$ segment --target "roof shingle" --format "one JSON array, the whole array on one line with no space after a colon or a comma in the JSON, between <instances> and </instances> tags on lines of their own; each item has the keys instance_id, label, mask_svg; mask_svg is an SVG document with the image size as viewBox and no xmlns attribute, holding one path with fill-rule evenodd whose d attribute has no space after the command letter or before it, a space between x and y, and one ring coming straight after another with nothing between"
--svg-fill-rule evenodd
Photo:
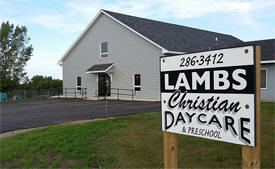
<instances>
[{"instance_id":1,"label":"roof shingle","mask_svg":"<svg viewBox=\"0 0 275 169\"><path fill-rule=\"evenodd\" d=\"M223 34L189 27L173 24L162 22L152 20L133 16L117 13L105 10L102 10L123 23L136 31L169 51L183 52L187 52L187 53L206 50L222 48L233 45L242 43L243 41L230 35Z\"/></svg>"},{"instance_id":2,"label":"roof shingle","mask_svg":"<svg viewBox=\"0 0 275 169\"><path fill-rule=\"evenodd\" d=\"M87 70L86 71L86 72L99 71L105 71L111 66L115 64L113 63L107 63L105 64L98 64L94 65Z\"/></svg>"},{"instance_id":3,"label":"roof shingle","mask_svg":"<svg viewBox=\"0 0 275 169\"><path fill-rule=\"evenodd\" d=\"M268 40L264 40L252 41L244 42L245 44L250 45L260 45L261 47L261 60L264 61L271 60L275 60L275 39L266 39Z\"/></svg>"}]
</instances>

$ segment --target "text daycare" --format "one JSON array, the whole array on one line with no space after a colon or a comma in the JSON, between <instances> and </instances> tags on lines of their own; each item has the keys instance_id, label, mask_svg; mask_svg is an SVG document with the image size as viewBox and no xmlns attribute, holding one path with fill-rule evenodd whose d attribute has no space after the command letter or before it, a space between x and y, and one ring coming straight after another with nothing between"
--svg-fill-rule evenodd
<instances>
[{"instance_id":1,"label":"text daycare","mask_svg":"<svg viewBox=\"0 0 275 169\"><path fill-rule=\"evenodd\" d=\"M233 114L239 113L242 109L240 102L236 100L228 100L216 95L211 96L211 93L221 92L228 93L239 93L243 90L249 91L252 87L250 83L254 84L248 80L249 73L246 68L233 68L235 67L225 70L218 70L216 69L204 71L190 70L184 71L164 72L162 74L164 81L161 87L162 92L168 92L172 93L167 101L168 110L179 109L179 113L173 113L169 110L165 111L165 130L178 125L183 125L187 123L189 124L195 121L202 125L202 128L188 127L185 132L192 134L213 137L219 138L220 136L218 131L216 131L203 129L203 125L215 125L221 130L230 131L234 136L238 136L243 140L250 144L251 140L246 136L251 130L245 126L250 122L250 118L242 117L238 119L232 117ZM193 93L209 93L208 97L203 97L198 94L194 100L187 96ZM214 112L222 112L224 116L216 116ZM234 127L234 125L238 125L239 129ZM184 126L182 130L185 130Z\"/></svg>"}]
</instances>

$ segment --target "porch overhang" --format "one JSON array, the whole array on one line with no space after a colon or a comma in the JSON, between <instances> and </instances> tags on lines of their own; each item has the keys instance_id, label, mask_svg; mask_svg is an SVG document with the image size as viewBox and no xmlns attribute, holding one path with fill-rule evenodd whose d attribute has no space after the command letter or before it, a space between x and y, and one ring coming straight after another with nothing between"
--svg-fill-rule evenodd
<instances>
[{"instance_id":1,"label":"porch overhang","mask_svg":"<svg viewBox=\"0 0 275 169\"><path fill-rule=\"evenodd\" d=\"M106 73L108 74L114 72L114 63L107 63L105 64L98 64L94 65L88 69L86 71L87 74L93 74Z\"/></svg>"}]
</instances>

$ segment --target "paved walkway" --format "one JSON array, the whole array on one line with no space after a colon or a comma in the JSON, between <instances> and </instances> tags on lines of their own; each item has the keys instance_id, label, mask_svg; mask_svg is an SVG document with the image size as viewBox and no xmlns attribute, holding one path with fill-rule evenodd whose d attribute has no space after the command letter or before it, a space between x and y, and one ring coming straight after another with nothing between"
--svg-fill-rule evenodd
<instances>
[{"instance_id":1,"label":"paved walkway","mask_svg":"<svg viewBox=\"0 0 275 169\"><path fill-rule=\"evenodd\" d=\"M105 117L105 109L106 111L105 101L87 101L71 99L49 99L51 100L28 101L23 102L19 103L8 103L0 104L1 108L0 117L0 125L1 133L22 129L25 129L50 125L57 124L74 121L101 118ZM145 112L149 112L160 111L160 102L152 102L130 101L108 101L107 103L108 117L122 116L131 114L135 114Z\"/></svg>"}]
</instances>

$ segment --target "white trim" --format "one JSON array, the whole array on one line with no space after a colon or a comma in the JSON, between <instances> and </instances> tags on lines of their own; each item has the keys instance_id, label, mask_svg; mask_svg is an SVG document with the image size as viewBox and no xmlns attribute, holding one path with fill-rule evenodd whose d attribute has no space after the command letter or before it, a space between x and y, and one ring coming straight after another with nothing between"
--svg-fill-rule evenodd
<instances>
[{"instance_id":1,"label":"white trim","mask_svg":"<svg viewBox=\"0 0 275 169\"><path fill-rule=\"evenodd\" d=\"M94 73L105 73L105 71L86 71L87 74Z\"/></svg>"},{"instance_id":2,"label":"white trim","mask_svg":"<svg viewBox=\"0 0 275 169\"><path fill-rule=\"evenodd\" d=\"M87 26L84 30L77 38L70 47L61 58L58 62L57 64L61 65L63 64L62 60L63 62L63 58L64 60L68 54L69 54L72 49L84 35L85 33L86 35L86 33L93 24L95 21L99 16L102 12L102 11L101 9L93 19Z\"/></svg>"},{"instance_id":3,"label":"white trim","mask_svg":"<svg viewBox=\"0 0 275 169\"><path fill-rule=\"evenodd\" d=\"M182 52L170 51L166 51L162 53L165 54L186 54L186 52Z\"/></svg>"},{"instance_id":4,"label":"white trim","mask_svg":"<svg viewBox=\"0 0 275 169\"><path fill-rule=\"evenodd\" d=\"M104 71L106 72L113 67L114 67L114 64L113 64Z\"/></svg>"},{"instance_id":5,"label":"white trim","mask_svg":"<svg viewBox=\"0 0 275 169\"><path fill-rule=\"evenodd\" d=\"M269 60L265 61L261 61L262 64L273 63L275 63L275 60Z\"/></svg>"},{"instance_id":6,"label":"white trim","mask_svg":"<svg viewBox=\"0 0 275 169\"><path fill-rule=\"evenodd\" d=\"M141 92L141 74L139 73L134 73L133 76L133 89L135 92ZM140 75L140 85L135 85L135 75ZM140 91L136 91L135 88L135 87L139 87L140 89Z\"/></svg>"},{"instance_id":7,"label":"white trim","mask_svg":"<svg viewBox=\"0 0 275 169\"><path fill-rule=\"evenodd\" d=\"M107 58L109 56L108 49L108 42L106 41L102 41L104 42L100 42L100 59L104 58L106 57L102 57L102 54L107 54ZM107 43L107 52L102 53L101 51L102 45L102 43Z\"/></svg>"},{"instance_id":8,"label":"white trim","mask_svg":"<svg viewBox=\"0 0 275 169\"><path fill-rule=\"evenodd\" d=\"M262 70L266 72L265 75L266 83L265 81L266 85L265 88L262 88L262 85L261 88L262 89L267 89L267 69L261 69L262 72Z\"/></svg>"},{"instance_id":9,"label":"white trim","mask_svg":"<svg viewBox=\"0 0 275 169\"><path fill-rule=\"evenodd\" d=\"M113 63L112 65L108 67L108 68L103 71L86 71L87 74L94 73L105 73L110 69L115 66L114 65Z\"/></svg>"},{"instance_id":10,"label":"white trim","mask_svg":"<svg viewBox=\"0 0 275 169\"><path fill-rule=\"evenodd\" d=\"M112 83L112 73L107 73L109 76Z\"/></svg>"}]
</instances>

